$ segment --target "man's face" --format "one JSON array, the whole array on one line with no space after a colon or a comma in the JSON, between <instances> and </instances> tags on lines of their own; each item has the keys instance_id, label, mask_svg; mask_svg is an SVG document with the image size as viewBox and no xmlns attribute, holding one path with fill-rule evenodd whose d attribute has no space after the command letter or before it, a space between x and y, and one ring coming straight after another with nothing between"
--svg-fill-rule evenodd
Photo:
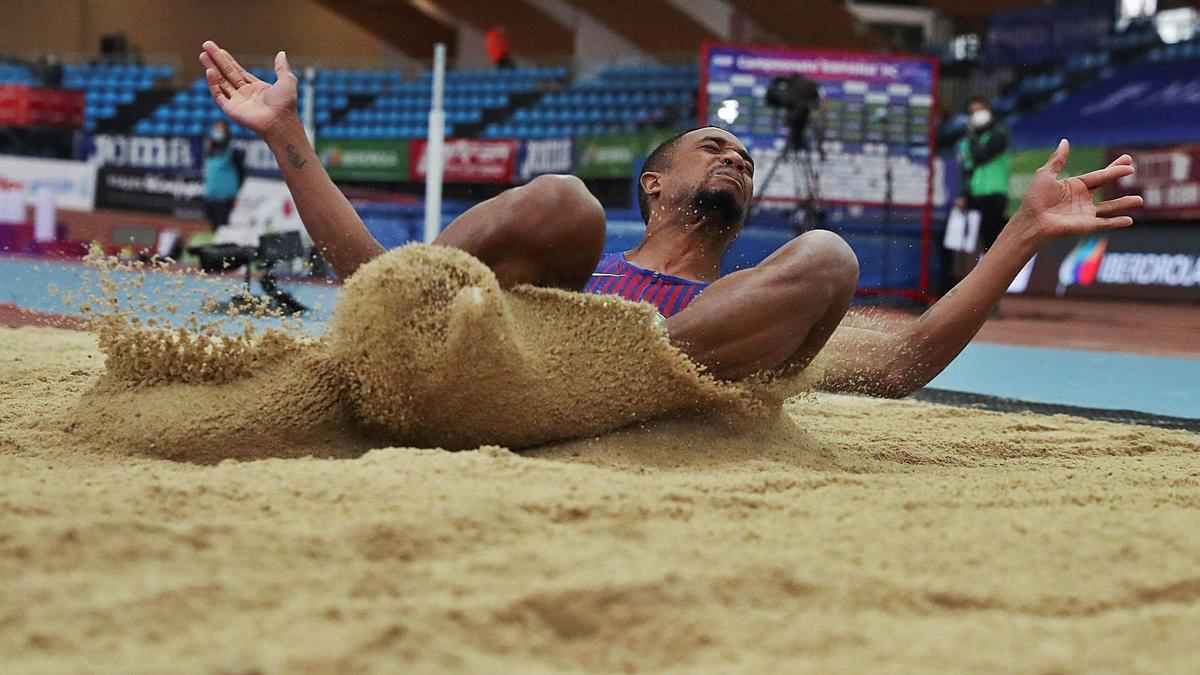
<instances>
[{"instance_id":1,"label":"man's face","mask_svg":"<svg viewBox=\"0 0 1200 675\"><path fill-rule=\"evenodd\" d=\"M734 224L740 224L748 209L753 193L754 162L742 143L732 134L719 128L702 128L688 133L679 139L670 158L669 167L659 174L659 203L665 207L678 206L709 210Z\"/></svg>"}]
</instances>

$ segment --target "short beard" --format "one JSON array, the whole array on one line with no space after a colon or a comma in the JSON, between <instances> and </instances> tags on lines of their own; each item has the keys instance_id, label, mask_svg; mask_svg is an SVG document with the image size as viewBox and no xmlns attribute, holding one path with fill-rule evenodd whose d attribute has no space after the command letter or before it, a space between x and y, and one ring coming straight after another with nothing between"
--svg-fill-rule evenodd
<instances>
[{"instance_id":1,"label":"short beard","mask_svg":"<svg viewBox=\"0 0 1200 675\"><path fill-rule=\"evenodd\" d=\"M723 233L740 227L744 214L735 194L731 190L702 187L692 196L692 205L701 216L702 227L717 232Z\"/></svg>"}]
</instances>

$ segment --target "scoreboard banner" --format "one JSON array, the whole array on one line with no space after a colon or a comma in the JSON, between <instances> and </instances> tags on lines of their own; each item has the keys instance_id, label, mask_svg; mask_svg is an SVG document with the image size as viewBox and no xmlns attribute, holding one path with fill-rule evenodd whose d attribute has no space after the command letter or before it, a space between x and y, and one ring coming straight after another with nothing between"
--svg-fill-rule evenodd
<instances>
[{"instance_id":1,"label":"scoreboard banner","mask_svg":"<svg viewBox=\"0 0 1200 675\"><path fill-rule=\"evenodd\" d=\"M701 124L725 128L736 134L753 154L763 177L784 148L789 133L784 112L766 104L766 92L774 78L802 75L816 84L821 94L820 109L812 117L808 128L813 142L809 154L819 179L820 196L828 203L878 205L887 202L890 187L892 205L900 207L927 207L929 203L933 112L937 79L936 63L933 59L799 49L733 45L705 45L702 60ZM810 186L793 162L782 162L762 196L766 201L808 199Z\"/></svg>"}]
</instances>

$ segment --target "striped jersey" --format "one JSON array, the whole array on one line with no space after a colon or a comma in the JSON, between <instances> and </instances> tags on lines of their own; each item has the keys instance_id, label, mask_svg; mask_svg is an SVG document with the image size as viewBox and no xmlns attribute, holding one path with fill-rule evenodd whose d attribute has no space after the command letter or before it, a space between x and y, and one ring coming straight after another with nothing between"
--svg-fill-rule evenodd
<instances>
[{"instance_id":1,"label":"striped jersey","mask_svg":"<svg viewBox=\"0 0 1200 675\"><path fill-rule=\"evenodd\" d=\"M636 302L643 301L654 305L663 317L670 317L682 310L709 285L708 283L684 279L637 267L626 260L622 252L605 254L600 260L598 266L583 290L588 293L617 295L627 300Z\"/></svg>"}]
</instances>

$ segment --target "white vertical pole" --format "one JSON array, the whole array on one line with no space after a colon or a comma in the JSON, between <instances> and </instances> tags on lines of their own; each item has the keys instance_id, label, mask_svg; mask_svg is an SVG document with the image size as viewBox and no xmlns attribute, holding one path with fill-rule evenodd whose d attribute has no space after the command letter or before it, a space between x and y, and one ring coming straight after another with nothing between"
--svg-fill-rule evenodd
<instances>
[{"instance_id":1,"label":"white vertical pole","mask_svg":"<svg viewBox=\"0 0 1200 675\"><path fill-rule=\"evenodd\" d=\"M310 144L315 144L315 121L314 108L315 86L315 77L316 73L314 68L309 67L304 70L304 85L302 111L302 123Z\"/></svg>"},{"instance_id":2,"label":"white vertical pole","mask_svg":"<svg viewBox=\"0 0 1200 675\"><path fill-rule=\"evenodd\" d=\"M439 42L435 47L434 57L432 102L429 117L428 137L425 157L426 165L425 217L424 228L424 243L431 243L441 231L441 210L443 179L444 157L445 115L443 104L446 50L445 45Z\"/></svg>"}]
</instances>

